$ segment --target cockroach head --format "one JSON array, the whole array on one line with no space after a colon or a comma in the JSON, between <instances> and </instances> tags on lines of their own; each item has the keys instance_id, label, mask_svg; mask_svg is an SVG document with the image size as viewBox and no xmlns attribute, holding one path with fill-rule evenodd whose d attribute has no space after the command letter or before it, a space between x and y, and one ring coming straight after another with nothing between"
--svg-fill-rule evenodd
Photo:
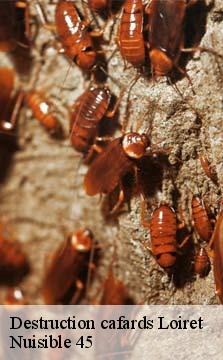
<instances>
[{"instance_id":1,"label":"cockroach head","mask_svg":"<svg viewBox=\"0 0 223 360\"><path fill-rule=\"evenodd\" d=\"M72 232L71 239L71 244L74 249L80 252L88 252L92 249L93 241L93 236L92 232L88 229L84 228L86 229L80 229L73 233Z\"/></svg>"},{"instance_id":2,"label":"cockroach head","mask_svg":"<svg viewBox=\"0 0 223 360\"><path fill-rule=\"evenodd\" d=\"M75 59L75 61L79 67L83 70L91 70L94 65L96 61L96 52L91 48L87 48L83 50L85 51L81 51Z\"/></svg>"},{"instance_id":3,"label":"cockroach head","mask_svg":"<svg viewBox=\"0 0 223 360\"><path fill-rule=\"evenodd\" d=\"M146 150L150 144L150 140L147 134L140 134L131 132L124 135L122 142L123 149L127 156L134 159L139 159L146 155Z\"/></svg>"}]
</instances>

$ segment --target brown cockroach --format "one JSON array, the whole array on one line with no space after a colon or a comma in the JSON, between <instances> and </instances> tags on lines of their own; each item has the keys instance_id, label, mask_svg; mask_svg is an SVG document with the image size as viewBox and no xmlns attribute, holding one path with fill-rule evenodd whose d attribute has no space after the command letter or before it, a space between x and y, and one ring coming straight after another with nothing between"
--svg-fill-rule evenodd
<instances>
[{"instance_id":1,"label":"brown cockroach","mask_svg":"<svg viewBox=\"0 0 223 360\"><path fill-rule=\"evenodd\" d=\"M124 191L122 187L122 179L124 175L135 170L137 174L137 161L146 155L146 151L150 144L150 140L148 135L131 132L113 140L108 145L103 152L101 152L95 160L94 160L87 173L84 180L84 187L87 194L91 196L98 194L110 194L119 184L120 188L119 199L111 212L114 213L120 206L124 200Z\"/></svg>"},{"instance_id":2,"label":"brown cockroach","mask_svg":"<svg viewBox=\"0 0 223 360\"><path fill-rule=\"evenodd\" d=\"M223 305L223 204L221 203L220 209L218 214L217 219L213 233L213 234L209 243L209 246L213 248L213 266L215 282L216 293L220 300Z\"/></svg>"},{"instance_id":3,"label":"brown cockroach","mask_svg":"<svg viewBox=\"0 0 223 360\"><path fill-rule=\"evenodd\" d=\"M27 257L22 248L19 242L8 238L4 233L4 226L1 225L0 240L0 283L5 284L16 284L28 273L29 269L29 265Z\"/></svg>"},{"instance_id":4,"label":"brown cockroach","mask_svg":"<svg viewBox=\"0 0 223 360\"><path fill-rule=\"evenodd\" d=\"M64 53L69 57L83 70L89 70L95 65L97 56L97 52L94 47L92 36L99 35L99 33L93 32L95 31L90 32L88 24L86 21L82 20L82 18L74 3L70 1L64 0L59 0L56 9L55 17L56 29L63 47Z\"/></svg>"},{"instance_id":5,"label":"brown cockroach","mask_svg":"<svg viewBox=\"0 0 223 360\"><path fill-rule=\"evenodd\" d=\"M121 16L120 25L118 39L120 50L123 57L126 61L131 63L134 67L139 68L143 66L145 61L145 50L143 34L143 5L142 0L126 0L123 7L122 18Z\"/></svg>"},{"instance_id":6,"label":"brown cockroach","mask_svg":"<svg viewBox=\"0 0 223 360\"><path fill-rule=\"evenodd\" d=\"M87 229L79 229L79 230L69 235L59 248L56 251L47 269L43 283L42 292L44 300L46 304L66 304L70 303L74 304L78 303L86 291L85 284L87 280L90 263L91 254L94 247L94 241L92 232Z\"/></svg>"},{"instance_id":7,"label":"brown cockroach","mask_svg":"<svg viewBox=\"0 0 223 360\"><path fill-rule=\"evenodd\" d=\"M34 116L43 126L51 135L60 135L62 132L62 128L60 123L53 109L53 104L48 100L43 92L35 91L37 90L33 90L28 92L25 94L25 99L28 106L31 109Z\"/></svg>"},{"instance_id":8,"label":"brown cockroach","mask_svg":"<svg viewBox=\"0 0 223 360\"><path fill-rule=\"evenodd\" d=\"M152 68L152 72L155 77L160 76L169 76L175 67L180 73L186 74L186 72L178 66L179 59L184 45L184 27L186 11L188 7L196 3L197 0L156 0L152 0L146 10L149 16L148 23L148 39L149 55Z\"/></svg>"},{"instance_id":9,"label":"brown cockroach","mask_svg":"<svg viewBox=\"0 0 223 360\"><path fill-rule=\"evenodd\" d=\"M87 158L91 158L92 153L96 148L96 144L97 137L99 133L99 128L100 124L104 118L112 118L115 114L118 107L120 98L116 102L113 107L113 109L108 109L111 102L111 94L110 90L106 87L93 86L87 90L76 100L71 112L70 125L70 138L72 146L78 151L83 153Z\"/></svg>"},{"instance_id":10,"label":"brown cockroach","mask_svg":"<svg viewBox=\"0 0 223 360\"><path fill-rule=\"evenodd\" d=\"M210 163L207 157L203 154L199 156L199 159L202 167L204 171L208 178L209 177L216 185L218 182L217 174L216 172L212 165Z\"/></svg>"},{"instance_id":11,"label":"brown cockroach","mask_svg":"<svg viewBox=\"0 0 223 360\"><path fill-rule=\"evenodd\" d=\"M176 262L177 250L176 231L177 233L177 221L175 212L172 208L167 205L162 205L154 210L150 223L150 231L151 237L152 253L155 257L159 265L166 270L170 269ZM145 227L149 225L144 224Z\"/></svg>"},{"instance_id":12,"label":"brown cockroach","mask_svg":"<svg viewBox=\"0 0 223 360\"><path fill-rule=\"evenodd\" d=\"M194 264L194 272L203 278L203 277L207 276L211 268L211 265L209 257L204 247L199 247L195 255Z\"/></svg>"},{"instance_id":13,"label":"brown cockroach","mask_svg":"<svg viewBox=\"0 0 223 360\"><path fill-rule=\"evenodd\" d=\"M195 229L200 237L203 241L207 242L210 240L212 233L212 225L207 212L204 202L201 197L200 195L194 195L192 198L191 204L192 212L192 216L194 224Z\"/></svg>"},{"instance_id":14,"label":"brown cockroach","mask_svg":"<svg viewBox=\"0 0 223 360\"><path fill-rule=\"evenodd\" d=\"M142 202L141 212L142 224L146 229L150 230L151 245L151 251L155 258L158 264L165 270L169 273L173 270L172 269L176 262L178 249L182 248L186 244L190 238L190 236L186 231L180 244L177 241L177 230L185 229L185 225L184 221L180 215L176 216L176 214L173 208L166 204L162 204L153 211L150 221L146 220L145 215L145 200L143 197L143 204Z\"/></svg>"},{"instance_id":15,"label":"brown cockroach","mask_svg":"<svg viewBox=\"0 0 223 360\"><path fill-rule=\"evenodd\" d=\"M134 304L128 293L128 291L126 287L123 282L116 277L114 275L112 270L109 270L108 276L107 277L103 285L103 291L101 299L99 303L101 305L127 305Z\"/></svg>"}]
</instances>

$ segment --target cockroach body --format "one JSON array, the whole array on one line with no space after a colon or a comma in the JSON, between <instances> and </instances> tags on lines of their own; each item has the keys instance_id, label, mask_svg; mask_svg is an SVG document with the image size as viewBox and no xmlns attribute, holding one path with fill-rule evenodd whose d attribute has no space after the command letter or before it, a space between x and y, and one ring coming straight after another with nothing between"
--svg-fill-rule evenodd
<instances>
[{"instance_id":1,"label":"cockroach body","mask_svg":"<svg viewBox=\"0 0 223 360\"><path fill-rule=\"evenodd\" d=\"M210 240L212 233L212 226L208 216L207 211L205 205L203 201L199 195L194 195L192 198L192 204L191 202L192 210L192 216L194 224L194 226L198 234L201 238L203 241L207 242Z\"/></svg>"},{"instance_id":2,"label":"cockroach body","mask_svg":"<svg viewBox=\"0 0 223 360\"><path fill-rule=\"evenodd\" d=\"M47 99L43 93L34 90L29 92L25 95L26 102L28 106L32 111L34 116L43 126L47 131L53 135L57 135L61 133L62 129L58 119L57 118L54 111L52 110L53 108L53 104Z\"/></svg>"},{"instance_id":3,"label":"cockroach body","mask_svg":"<svg viewBox=\"0 0 223 360\"><path fill-rule=\"evenodd\" d=\"M20 242L6 238L3 233L0 236L0 283L5 284L16 284L26 275L29 270L29 264L26 256L21 247Z\"/></svg>"},{"instance_id":4,"label":"cockroach body","mask_svg":"<svg viewBox=\"0 0 223 360\"><path fill-rule=\"evenodd\" d=\"M201 165L207 177L209 177L216 185L218 181L216 171L214 170L206 156L203 154L204 155L200 155L199 158Z\"/></svg>"},{"instance_id":5,"label":"cockroach body","mask_svg":"<svg viewBox=\"0 0 223 360\"><path fill-rule=\"evenodd\" d=\"M139 68L144 64L145 58L145 51L143 35L143 7L142 0L126 0L123 7L122 17L121 17L119 33L119 44L121 53L124 59L129 62L135 67Z\"/></svg>"},{"instance_id":6,"label":"cockroach body","mask_svg":"<svg viewBox=\"0 0 223 360\"><path fill-rule=\"evenodd\" d=\"M204 277L207 276L210 270L211 266L209 257L204 247L200 247L197 252L195 256L194 263L194 269L195 273L199 275L200 277Z\"/></svg>"},{"instance_id":7,"label":"cockroach body","mask_svg":"<svg viewBox=\"0 0 223 360\"><path fill-rule=\"evenodd\" d=\"M133 304L133 302L128 293L127 289L122 281L115 277L112 270L110 270L106 279L103 285L103 292L102 297L100 301L100 305L128 305Z\"/></svg>"},{"instance_id":8,"label":"cockroach body","mask_svg":"<svg viewBox=\"0 0 223 360\"><path fill-rule=\"evenodd\" d=\"M152 215L150 223L150 230L151 238L152 252L156 259L159 265L166 270L170 269L174 265L176 261L177 251L177 247L176 236L177 228L176 215L173 209L167 205L162 205L155 209Z\"/></svg>"},{"instance_id":9,"label":"cockroach body","mask_svg":"<svg viewBox=\"0 0 223 360\"><path fill-rule=\"evenodd\" d=\"M85 287L84 287L87 277L91 252L93 247L93 236L90 230L86 229L80 229L70 235L57 250L53 256L48 268L47 269L42 290L43 297L46 304L68 304L71 300L73 304L79 302L85 292Z\"/></svg>"},{"instance_id":10,"label":"cockroach body","mask_svg":"<svg viewBox=\"0 0 223 360\"><path fill-rule=\"evenodd\" d=\"M64 49L65 54L69 57L83 70L90 70L96 62L96 52L94 49L92 38L88 28L88 24L82 20L76 7L74 3L66 0L60 0L57 5L56 10L55 19L57 31L61 42Z\"/></svg>"},{"instance_id":11,"label":"cockroach body","mask_svg":"<svg viewBox=\"0 0 223 360\"><path fill-rule=\"evenodd\" d=\"M74 105L71 113L70 124L70 137L72 146L78 151L84 153L86 156L94 143L99 130L99 125L101 121L106 114L111 99L111 95L109 89L104 87L92 87L84 92L77 100Z\"/></svg>"},{"instance_id":12,"label":"cockroach body","mask_svg":"<svg viewBox=\"0 0 223 360\"><path fill-rule=\"evenodd\" d=\"M223 304L223 207L221 203L221 206L217 219L212 237L210 241L210 243L213 247L214 254L213 261L213 266L215 282L216 292L222 304Z\"/></svg>"},{"instance_id":13,"label":"cockroach body","mask_svg":"<svg viewBox=\"0 0 223 360\"><path fill-rule=\"evenodd\" d=\"M171 0L152 0L147 9L149 18L148 31L148 39L149 55L151 63L153 75L156 76L169 76L174 68L175 68L182 72L183 70L179 68L178 64L182 49L184 45L184 27L186 11L187 7L196 2L193 0L177 0L179 1Z\"/></svg>"},{"instance_id":14,"label":"cockroach body","mask_svg":"<svg viewBox=\"0 0 223 360\"><path fill-rule=\"evenodd\" d=\"M127 173L137 169L137 159L139 159L146 155L146 151L150 144L149 137L145 134L140 134L131 132L133 133L128 133L121 137L117 138L110 142L103 152L101 152L91 165L84 179L84 185L86 193L91 196L102 193L106 194L111 193L119 184L122 188L122 179ZM122 189L119 195L119 200L115 207L112 211L115 211L120 206L124 199L124 194Z\"/></svg>"},{"instance_id":15,"label":"cockroach body","mask_svg":"<svg viewBox=\"0 0 223 360\"><path fill-rule=\"evenodd\" d=\"M96 13L100 13L107 9L110 5L110 1L112 0L88 0L88 5L90 9Z\"/></svg>"}]
</instances>

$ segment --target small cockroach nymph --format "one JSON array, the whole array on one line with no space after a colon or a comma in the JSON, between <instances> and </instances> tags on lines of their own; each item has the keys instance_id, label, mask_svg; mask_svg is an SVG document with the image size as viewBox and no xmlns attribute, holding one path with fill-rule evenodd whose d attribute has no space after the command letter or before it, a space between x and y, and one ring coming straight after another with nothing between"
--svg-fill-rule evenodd
<instances>
[{"instance_id":1,"label":"small cockroach nymph","mask_svg":"<svg viewBox=\"0 0 223 360\"><path fill-rule=\"evenodd\" d=\"M124 4L121 18L118 36L118 41L122 57L124 58L124 60L132 64L136 68L140 68L144 65L145 61L145 47L143 35L143 5L142 0L127 0Z\"/></svg>"}]
</instances>

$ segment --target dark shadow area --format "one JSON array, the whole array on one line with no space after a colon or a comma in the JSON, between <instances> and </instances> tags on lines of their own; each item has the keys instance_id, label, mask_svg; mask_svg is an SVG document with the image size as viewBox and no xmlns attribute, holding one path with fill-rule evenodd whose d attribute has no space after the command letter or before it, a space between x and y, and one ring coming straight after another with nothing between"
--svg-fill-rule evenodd
<instances>
[{"instance_id":1,"label":"dark shadow area","mask_svg":"<svg viewBox=\"0 0 223 360\"><path fill-rule=\"evenodd\" d=\"M184 32L184 48L195 48L199 46L201 40L204 35L206 30L207 16L213 5L207 6L203 0L197 0L199 1L187 9L186 14ZM182 52L179 61L178 66L183 70L184 70L188 62L193 56L194 52L186 53ZM171 75L171 82L175 83L176 82L184 77L184 74L180 73L179 71L175 70Z\"/></svg>"},{"instance_id":2,"label":"dark shadow area","mask_svg":"<svg viewBox=\"0 0 223 360\"><path fill-rule=\"evenodd\" d=\"M18 45L14 51L9 53L8 54L8 55L12 61L17 73L21 75L29 75L31 71L33 63L33 57L31 57L29 48L25 48Z\"/></svg>"},{"instance_id":3,"label":"dark shadow area","mask_svg":"<svg viewBox=\"0 0 223 360\"><path fill-rule=\"evenodd\" d=\"M8 54L12 61L14 65L17 72L22 75L29 75L32 67L33 59L31 56L30 52L37 35L38 25L36 21L35 26L35 34L31 34L31 19L29 15L29 5L27 2L27 7L17 7L15 3L12 0L11 5L12 14L11 19L14 33L14 37L16 45L15 50L9 53Z\"/></svg>"},{"instance_id":4,"label":"dark shadow area","mask_svg":"<svg viewBox=\"0 0 223 360\"><path fill-rule=\"evenodd\" d=\"M18 150L17 139L16 135L12 134L8 134L0 133L0 183L4 183L5 179L6 180L11 168L13 159L14 153Z\"/></svg>"},{"instance_id":5,"label":"dark shadow area","mask_svg":"<svg viewBox=\"0 0 223 360\"><path fill-rule=\"evenodd\" d=\"M191 236L183 248L179 249L176 263L173 269L173 281L174 285L178 288L183 288L186 283L191 282L194 280L193 260L194 260L194 246ZM177 237L178 243L179 245L188 234L187 230L185 229L184 229L177 232Z\"/></svg>"},{"instance_id":6,"label":"dark shadow area","mask_svg":"<svg viewBox=\"0 0 223 360\"><path fill-rule=\"evenodd\" d=\"M146 198L151 197L153 197L157 192L162 190L162 186L163 176L164 169L160 160L162 159L158 158L160 159L154 159L148 156L139 160L138 173L140 190Z\"/></svg>"}]
</instances>

